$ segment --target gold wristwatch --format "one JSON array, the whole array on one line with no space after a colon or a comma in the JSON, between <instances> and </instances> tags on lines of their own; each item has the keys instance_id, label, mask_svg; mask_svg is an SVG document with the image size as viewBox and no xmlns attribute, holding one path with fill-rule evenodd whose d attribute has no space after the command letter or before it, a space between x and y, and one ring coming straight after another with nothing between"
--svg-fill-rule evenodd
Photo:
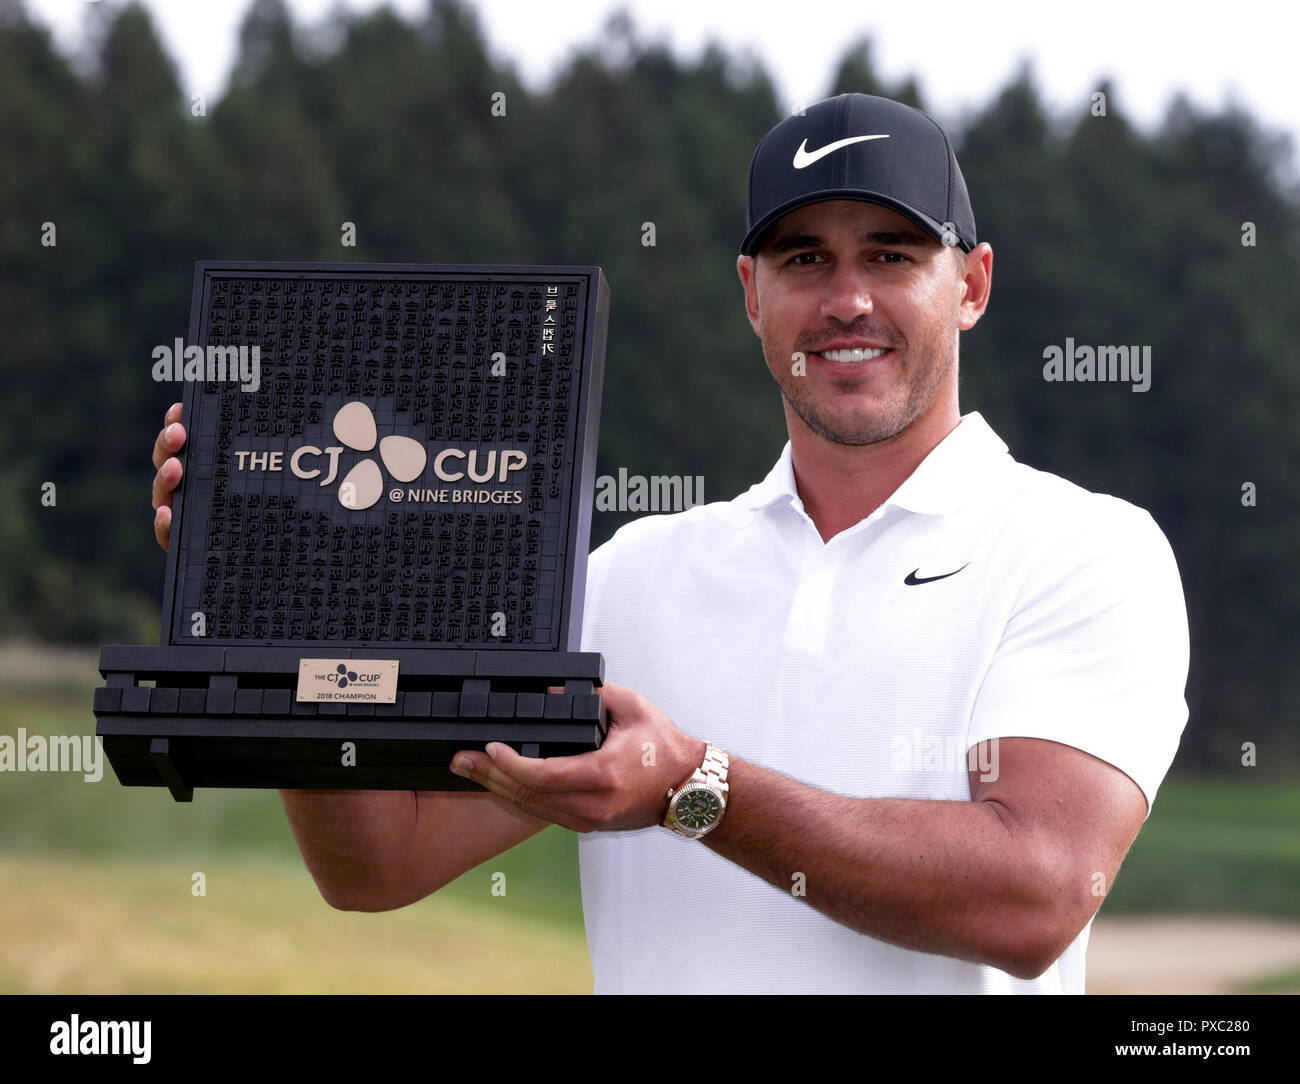
<instances>
[{"instance_id":1,"label":"gold wristwatch","mask_svg":"<svg viewBox=\"0 0 1300 1084\"><path fill-rule=\"evenodd\" d=\"M706 753L703 763L679 789L669 788L667 792L668 806L662 825L690 839L698 839L716 827L725 813L729 790L727 781L728 757L726 751L706 741Z\"/></svg>"}]
</instances>

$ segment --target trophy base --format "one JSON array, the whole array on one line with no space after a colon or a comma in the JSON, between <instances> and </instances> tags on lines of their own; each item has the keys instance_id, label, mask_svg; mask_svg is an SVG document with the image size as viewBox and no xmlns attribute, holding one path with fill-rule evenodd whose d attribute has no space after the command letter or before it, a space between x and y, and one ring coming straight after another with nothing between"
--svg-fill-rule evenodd
<instances>
[{"instance_id":1,"label":"trophy base","mask_svg":"<svg viewBox=\"0 0 1300 1084\"><path fill-rule=\"evenodd\" d=\"M100 670L107 683L95 690L96 732L122 785L167 787L176 801L190 801L197 787L303 789L480 790L478 785L449 771L453 754L498 740L534 758L571 755L598 750L608 728L605 704L594 688L603 680L603 658L598 653L360 648L136 647L109 645L101 650ZM295 690L301 659L327 653L332 657L399 661L398 689L392 703L297 701ZM563 686L563 693L547 692L548 686Z\"/></svg>"}]
</instances>

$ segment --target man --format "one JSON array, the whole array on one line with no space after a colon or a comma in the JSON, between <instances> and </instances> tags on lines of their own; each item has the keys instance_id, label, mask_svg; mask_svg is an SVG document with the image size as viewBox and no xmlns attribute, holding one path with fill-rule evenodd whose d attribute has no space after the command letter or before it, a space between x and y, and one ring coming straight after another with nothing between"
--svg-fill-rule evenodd
<instances>
[{"instance_id":1,"label":"man","mask_svg":"<svg viewBox=\"0 0 1300 1084\"><path fill-rule=\"evenodd\" d=\"M597 992L1082 992L1088 929L1170 766L1186 718L1187 622L1180 581L1167 541L1144 510L1017 464L979 415L958 413L958 336L978 321L990 298L992 249L978 241L964 181L946 136L926 115L884 98L842 94L783 121L762 140L750 168L749 230L737 263L749 318L783 397L790 440L768 478L734 500L634 521L591 555L582 648L605 653L610 734L598 753L529 761L503 745L456 755L458 769L485 788L484 794L282 792L299 847L325 898L339 908L377 910L407 905L553 822L579 831L584 912ZM156 532L165 547L184 434L174 406L154 448Z\"/></svg>"}]
</instances>

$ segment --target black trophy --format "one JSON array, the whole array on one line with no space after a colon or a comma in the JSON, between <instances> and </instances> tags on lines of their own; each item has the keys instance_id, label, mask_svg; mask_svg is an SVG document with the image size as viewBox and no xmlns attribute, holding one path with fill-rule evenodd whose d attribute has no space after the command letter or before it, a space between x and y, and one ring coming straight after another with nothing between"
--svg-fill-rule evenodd
<instances>
[{"instance_id":1,"label":"black trophy","mask_svg":"<svg viewBox=\"0 0 1300 1084\"><path fill-rule=\"evenodd\" d=\"M609 299L608 285L599 267L327 264L205 262L197 264L188 342L155 351L155 376L184 380L184 478L175 495L159 647L104 645L94 703L98 736L122 785L167 787L176 801L190 801L195 787L459 790L477 787L448 770L453 752L504 741L526 756L569 755L597 749L606 732L602 656L579 651Z\"/></svg>"}]
</instances>

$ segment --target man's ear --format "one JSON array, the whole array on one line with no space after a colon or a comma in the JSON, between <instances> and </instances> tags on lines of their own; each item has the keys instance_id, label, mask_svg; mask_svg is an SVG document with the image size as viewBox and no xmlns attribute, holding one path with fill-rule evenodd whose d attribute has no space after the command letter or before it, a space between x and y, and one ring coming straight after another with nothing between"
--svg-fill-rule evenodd
<instances>
[{"instance_id":1,"label":"man's ear","mask_svg":"<svg viewBox=\"0 0 1300 1084\"><path fill-rule=\"evenodd\" d=\"M983 241L964 258L965 269L961 284L958 327L963 331L974 327L983 314L990 298L991 290L993 251L989 244Z\"/></svg>"},{"instance_id":2,"label":"man's ear","mask_svg":"<svg viewBox=\"0 0 1300 1084\"><path fill-rule=\"evenodd\" d=\"M756 275L757 268L755 258L741 254L737 260L737 270L744 290L747 316L756 335L762 339L762 327L757 288Z\"/></svg>"}]
</instances>

